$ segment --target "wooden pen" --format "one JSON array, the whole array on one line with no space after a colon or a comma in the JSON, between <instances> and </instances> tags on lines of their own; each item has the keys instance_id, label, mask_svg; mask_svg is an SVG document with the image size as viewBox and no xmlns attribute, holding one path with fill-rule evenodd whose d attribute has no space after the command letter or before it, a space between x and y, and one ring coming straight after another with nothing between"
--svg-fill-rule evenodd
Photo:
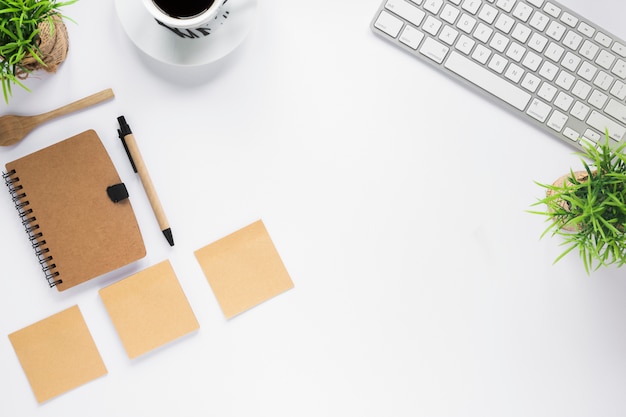
<instances>
[{"instance_id":1,"label":"wooden pen","mask_svg":"<svg viewBox=\"0 0 626 417\"><path fill-rule=\"evenodd\" d=\"M170 246L174 246L172 231L154 187L138 147L134 136L129 126L126 121L124 116L117 117L120 127L118 131L119 136L123 143L130 160L133 169L139 176L159 225Z\"/></svg>"}]
</instances>

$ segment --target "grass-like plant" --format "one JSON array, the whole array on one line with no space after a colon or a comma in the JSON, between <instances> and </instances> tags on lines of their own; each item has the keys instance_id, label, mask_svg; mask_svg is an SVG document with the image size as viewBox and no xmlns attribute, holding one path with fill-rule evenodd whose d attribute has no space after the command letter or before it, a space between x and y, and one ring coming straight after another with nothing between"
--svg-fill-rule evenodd
<instances>
[{"instance_id":1,"label":"grass-like plant","mask_svg":"<svg viewBox=\"0 0 626 417\"><path fill-rule=\"evenodd\" d=\"M620 267L626 263L626 155L624 155L625 143L617 145L611 144L607 131L604 143L596 145L590 144L583 145L583 152L577 153L581 158L584 171L575 172L571 170L564 180L549 184L536 183L546 190L546 196L533 205L546 205L547 211L530 211L534 213L546 216L550 224L541 236L548 234L561 236L564 240L562 244L566 249L556 258L555 263L571 252L577 249L582 260L587 273L600 267L614 264Z\"/></svg>"},{"instance_id":2,"label":"grass-like plant","mask_svg":"<svg viewBox=\"0 0 626 417\"><path fill-rule=\"evenodd\" d=\"M40 23L46 21L50 22L50 30L54 31L53 17L60 14L59 9L77 1L73 0L60 1L56 0L0 0L0 79L5 100L8 104L8 99L12 94L11 88L13 84L18 85L28 91L30 90L21 82L22 74L27 74L31 71L21 64L25 57L32 57L43 66L45 66L39 47Z\"/></svg>"}]
</instances>

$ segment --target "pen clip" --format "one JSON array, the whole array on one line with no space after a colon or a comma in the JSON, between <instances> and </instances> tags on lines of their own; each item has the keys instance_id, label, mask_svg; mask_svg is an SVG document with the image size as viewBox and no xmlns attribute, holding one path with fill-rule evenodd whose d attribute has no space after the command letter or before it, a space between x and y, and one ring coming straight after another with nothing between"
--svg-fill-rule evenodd
<instances>
[{"instance_id":1,"label":"pen clip","mask_svg":"<svg viewBox=\"0 0 626 417\"><path fill-rule=\"evenodd\" d=\"M129 149L127 145L126 139L125 139L127 135L132 134L132 132L124 117L125 116L119 116L117 119L120 125L120 129L118 129L118 135L121 140L126 152L134 172L136 173L138 172L136 166Z\"/></svg>"}]
</instances>

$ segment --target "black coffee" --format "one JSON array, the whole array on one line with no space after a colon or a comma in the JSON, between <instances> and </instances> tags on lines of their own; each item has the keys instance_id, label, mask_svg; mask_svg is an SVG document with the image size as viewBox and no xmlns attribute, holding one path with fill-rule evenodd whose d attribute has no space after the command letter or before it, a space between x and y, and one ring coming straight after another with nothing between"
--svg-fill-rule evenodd
<instances>
[{"instance_id":1,"label":"black coffee","mask_svg":"<svg viewBox=\"0 0 626 417\"><path fill-rule=\"evenodd\" d=\"M154 4L163 12L168 15L175 18L189 18L200 14L209 9L214 2L220 0L153 0Z\"/></svg>"}]
</instances>

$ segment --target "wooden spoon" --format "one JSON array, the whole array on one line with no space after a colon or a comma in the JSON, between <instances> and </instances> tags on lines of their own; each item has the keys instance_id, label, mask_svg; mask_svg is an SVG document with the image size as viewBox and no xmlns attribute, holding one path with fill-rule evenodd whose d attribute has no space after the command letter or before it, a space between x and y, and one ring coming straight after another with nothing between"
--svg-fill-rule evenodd
<instances>
[{"instance_id":1,"label":"wooden spoon","mask_svg":"<svg viewBox=\"0 0 626 417\"><path fill-rule=\"evenodd\" d=\"M96 104L114 97L113 89L106 89L99 92L56 109L39 115L27 116L7 115L0 117L0 146L7 146L12 145L20 141L35 128L41 124L47 121Z\"/></svg>"}]
</instances>

